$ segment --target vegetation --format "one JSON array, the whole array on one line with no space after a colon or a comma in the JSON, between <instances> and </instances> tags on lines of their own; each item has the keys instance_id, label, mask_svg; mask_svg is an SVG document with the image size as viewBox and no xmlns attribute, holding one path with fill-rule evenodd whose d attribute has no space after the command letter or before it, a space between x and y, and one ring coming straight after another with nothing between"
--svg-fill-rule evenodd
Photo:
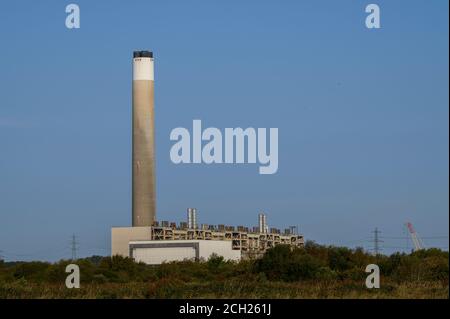
<instances>
[{"instance_id":1,"label":"vegetation","mask_svg":"<svg viewBox=\"0 0 450 319\"><path fill-rule=\"evenodd\" d=\"M381 255L375 256L367 253L362 249L350 249L342 247L322 246L307 241L304 250L281 245L271 249L259 260L245 260L238 263L225 260L218 256L212 256L209 260L197 262L191 261L176 262L153 266L137 263L130 259L117 256L109 257L96 256L77 260L81 273L81 289L66 289L65 284L66 274L65 267L72 261L64 260L54 264L43 262L21 262L7 263L0 261L0 298L254 298L448 298L449 262L449 253L436 249L429 249L407 254L396 253L390 256ZM366 274L365 267L369 264L378 264L381 272L381 289L366 289L365 284Z\"/></svg>"}]
</instances>

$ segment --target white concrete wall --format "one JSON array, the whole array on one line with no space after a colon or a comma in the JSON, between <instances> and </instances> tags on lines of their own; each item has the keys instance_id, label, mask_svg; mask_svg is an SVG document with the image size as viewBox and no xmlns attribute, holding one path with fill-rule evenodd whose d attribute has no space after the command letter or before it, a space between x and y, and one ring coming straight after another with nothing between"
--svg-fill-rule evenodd
<instances>
[{"instance_id":1,"label":"white concrete wall","mask_svg":"<svg viewBox=\"0 0 450 319\"><path fill-rule=\"evenodd\" d=\"M151 227L113 227L111 230L111 255L119 255L125 257L129 257L129 242L135 240L151 240Z\"/></svg>"},{"instance_id":2,"label":"white concrete wall","mask_svg":"<svg viewBox=\"0 0 450 319\"><path fill-rule=\"evenodd\" d=\"M232 250L232 242L230 241L205 240L201 240L197 242L199 242L200 246L200 258L204 258L206 260L214 253L225 258L225 260L240 260L241 256L241 250Z\"/></svg>"},{"instance_id":3,"label":"white concrete wall","mask_svg":"<svg viewBox=\"0 0 450 319\"><path fill-rule=\"evenodd\" d=\"M199 248L198 255L200 259L206 260L214 253L220 256L223 256L225 260L233 260L238 261L241 257L241 250L232 250L232 245L231 241L196 240L159 240L157 241L130 241L129 244L135 246L132 254L136 261L151 264L161 264L162 262L181 261L187 259L191 260L196 258L196 251L194 247L181 247L186 244L198 244ZM146 243L150 245L155 244L159 246L163 246L167 243L167 247L145 247Z\"/></svg>"},{"instance_id":4,"label":"white concrete wall","mask_svg":"<svg viewBox=\"0 0 450 319\"><path fill-rule=\"evenodd\" d=\"M143 262L149 264L160 264L164 262L173 261L182 261L186 259L190 260L195 259L195 249L191 247L172 247L168 248L135 248L133 251L133 257L136 262Z\"/></svg>"}]
</instances>

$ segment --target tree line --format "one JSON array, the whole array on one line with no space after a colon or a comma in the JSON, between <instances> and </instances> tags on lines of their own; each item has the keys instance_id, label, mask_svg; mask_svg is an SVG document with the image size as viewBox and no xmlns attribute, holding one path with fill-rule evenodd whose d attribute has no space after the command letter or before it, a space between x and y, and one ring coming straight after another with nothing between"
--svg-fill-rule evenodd
<instances>
[{"instance_id":1,"label":"tree line","mask_svg":"<svg viewBox=\"0 0 450 319\"><path fill-rule=\"evenodd\" d=\"M143 263L136 263L131 259L118 256L107 257L97 256L79 259L75 261L64 260L54 263L36 261L30 262L5 262L0 260L0 282L13 282L19 280L24 280L30 282L64 283L66 276L65 267L71 263L76 263L80 268L82 283L113 283L150 282L165 279L182 282L205 281L223 281L228 279L264 281L294 282L315 280L320 281L346 281L351 280L361 282L366 278L365 267L369 264L377 264L380 268L381 277L393 282L436 281L448 282L449 274L449 252L438 249L429 249L408 253L395 253L391 255L372 255L361 248L351 249L344 247L324 246L308 241L303 248L295 248L285 245L280 245L268 250L262 258L251 260L243 260L239 262L227 261L222 257L213 254L208 260L196 261L186 261L166 263L159 265L147 265Z\"/></svg>"}]
</instances>

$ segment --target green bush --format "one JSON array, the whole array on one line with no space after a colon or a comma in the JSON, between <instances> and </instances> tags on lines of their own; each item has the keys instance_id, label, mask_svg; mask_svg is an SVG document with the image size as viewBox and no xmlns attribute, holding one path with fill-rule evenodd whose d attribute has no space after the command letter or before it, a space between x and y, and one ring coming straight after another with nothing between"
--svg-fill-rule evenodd
<instances>
[{"instance_id":1,"label":"green bush","mask_svg":"<svg viewBox=\"0 0 450 319\"><path fill-rule=\"evenodd\" d=\"M292 247L288 245L279 245L268 250L262 258L256 261L255 266L255 271L265 273L268 279L272 280L295 281L305 279L311 279L315 278L323 264L320 260L308 254L302 249Z\"/></svg>"}]
</instances>

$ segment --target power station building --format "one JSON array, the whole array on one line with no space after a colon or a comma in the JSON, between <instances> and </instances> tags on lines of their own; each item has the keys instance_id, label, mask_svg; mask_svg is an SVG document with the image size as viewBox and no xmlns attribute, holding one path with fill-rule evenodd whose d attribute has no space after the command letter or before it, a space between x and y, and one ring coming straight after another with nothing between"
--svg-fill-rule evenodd
<instances>
[{"instance_id":1,"label":"power station building","mask_svg":"<svg viewBox=\"0 0 450 319\"><path fill-rule=\"evenodd\" d=\"M159 264L172 261L208 259L212 254L222 256L227 260L239 260L243 258L256 258L262 255L268 249L280 244L285 244L302 248L304 244L304 237L297 233L297 228L292 226L282 232L278 229L268 227L265 213L259 214L258 226L250 228L242 226L210 225L197 223L197 210L193 208L187 209L187 220L178 224L166 221L157 222L156 217L154 127L154 64L153 53L148 51L135 51L133 55L132 124L133 135L132 148L132 227L113 227L111 232L112 240L112 255L119 255L132 258L137 261L149 264Z\"/></svg>"}]
</instances>

